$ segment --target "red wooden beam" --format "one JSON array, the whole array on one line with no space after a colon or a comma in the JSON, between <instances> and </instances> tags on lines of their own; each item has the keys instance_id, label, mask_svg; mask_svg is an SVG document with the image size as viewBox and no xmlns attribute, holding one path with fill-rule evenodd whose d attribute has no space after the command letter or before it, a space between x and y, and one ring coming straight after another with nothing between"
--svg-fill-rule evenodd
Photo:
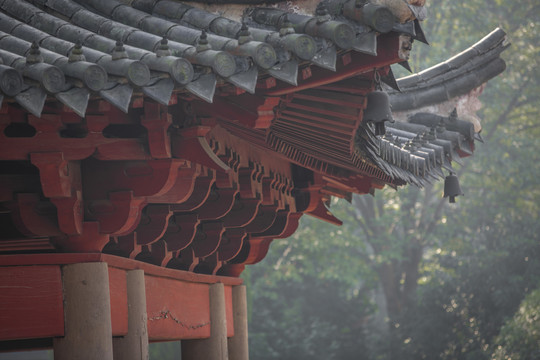
<instances>
[{"instance_id":1,"label":"red wooden beam","mask_svg":"<svg viewBox=\"0 0 540 360\"><path fill-rule=\"evenodd\" d=\"M0 340L7 340L37 338L60 336L64 335L63 301L62 284L60 267L53 265L2 267L3 257L0 257Z\"/></svg>"},{"instance_id":2,"label":"red wooden beam","mask_svg":"<svg viewBox=\"0 0 540 360\"><path fill-rule=\"evenodd\" d=\"M198 274L160 267L142 262L107 254L99 253L65 253L63 254L56 253L52 254L30 254L0 255L0 267L11 266L46 265L61 265L85 262L107 262L110 266L126 270L141 269L145 271L145 274L174 279L182 281L206 283L210 284L212 283L221 282L227 285L239 285L243 283L243 279L229 277L217 276L213 276L202 274Z\"/></svg>"},{"instance_id":3,"label":"red wooden beam","mask_svg":"<svg viewBox=\"0 0 540 360\"><path fill-rule=\"evenodd\" d=\"M179 282L171 279L154 276L145 276L149 341L158 341L184 339L206 338L210 336L210 325L208 285L199 283Z\"/></svg>"},{"instance_id":4,"label":"red wooden beam","mask_svg":"<svg viewBox=\"0 0 540 360\"><path fill-rule=\"evenodd\" d=\"M227 336L234 335L231 286L242 284L242 279L210 275L205 275L170 269L114 256L95 253L97 254L52 254L8 255L0 256L0 324L0 341L49 338L64 335L63 295L61 265L88 262L107 262L109 269L109 278L111 309L112 336L121 336L127 334L128 326L126 270L143 269L145 273L146 296L148 319L148 332L150 341L207 338L210 334L209 301L209 285L218 282L224 283L227 325Z\"/></svg>"},{"instance_id":5,"label":"red wooden beam","mask_svg":"<svg viewBox=\"0 0 540 360\"><path fill-rule=\"evenodd\" d=\"M266 91L263 95L270 96L279 96L311 88L322 86L352 77L368 71L386 66L402 61L399 57L398 53L399 47L399 35L395 34L382 35L378 37L377 57L356 52L351 52L351 61L346 64L338 63L336 67L336 72L318 68L316 69L312 67L312 76L305 80L299 79L298 86L294 86L283 83L278 84L276 87Z\"/></svg>"}]
</instances>

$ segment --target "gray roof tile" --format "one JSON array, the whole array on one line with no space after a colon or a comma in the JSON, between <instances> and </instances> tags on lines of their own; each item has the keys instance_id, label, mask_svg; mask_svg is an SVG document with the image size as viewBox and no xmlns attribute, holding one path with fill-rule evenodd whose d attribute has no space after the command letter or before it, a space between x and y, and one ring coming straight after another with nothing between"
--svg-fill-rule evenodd
<instances>
[{"instance_id":1,"label":"gray roof tile","mask_svg":"<svg viewBox=\"0 0 540 360\"><path fill-rule=\"evenodd\" d=\"M9 0L0 2L0 77L11 80L10 87L1 82L0 96L13 99L38 117L48 94L70 107L80 116L84 116L90 94L102 98L127 113L133 89L163 104L167 104L172 92L176 90L212 102L217 87L234 86L254 94L261 82L272 77L296 86L298 73L313 66L335 70L339 60L349 52L376 54L377 36L375 30L401 32L425 42L419 22L398 24L388 17L377 17L373 14L385 15L388 11L383 6L356 10L354 0L325 0L313 16L292 13L276 8L252 8L246 11L242 23L179 1L157 0ZM442 175L442 169L449 169L458 152L468 154L477 135L469 123L455 119L419 114L407 123L387 124L387 136L375 136L373 124L358 123L362 110L320 104L316 99L318 92L304 90L295 101L283 105L268 134L267 146L277 149L298 163L320 168L333 174L350 171L365 172L396 185L405 182L421 186ZM403 92L389 91L393 111L411 109L443 101L468 91L501 72L505 65L498 55L506 48L503 30L497 30L478 43L448 61L397 82ZM25 58L33 41L40 45L43 63L29 64ZM352 96L350 92L334 90L325 90L334 97ZM336 119L328 111L340 114L331 131L324 127ZM82 45L76 56L69 57L78 42ZM306 132L314 138L308 141L301 139ZM356 135L356 149L350 151ZM357 114L353 121L348 110Z\"/></svg>"}]
</instances>

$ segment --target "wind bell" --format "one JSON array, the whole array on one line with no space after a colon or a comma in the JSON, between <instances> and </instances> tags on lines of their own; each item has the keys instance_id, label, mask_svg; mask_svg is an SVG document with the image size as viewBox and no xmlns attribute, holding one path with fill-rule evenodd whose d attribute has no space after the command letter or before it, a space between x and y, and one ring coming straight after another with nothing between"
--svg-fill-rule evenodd
<instances>
[{"instance_id":1,"label":"wind bell","mask_svg":"<svg viewBox=\"0 0 540 360\"><path fill-rule=\"evenodd\" d=\"M458 177L454 174L456 173L451 172L445 179L444 188L444 193L443 198L449 197L449 202L451 203L455 203L455 197L464 195L460 187Z\"/></svg>"},{"instance_id":2,"label":"wind bell","mask_svg":"<svg viewBox=\"0 0 540 360\"><path fill-rule=\"evenodd\" d=\"M387 121L394 122L391 111L390 106L389 97L387 93L381 90L377 90L367 94L367 106L364 111L363 118L365 122L372 122L375 127L375 136L383 135L386 133L385 122Z\"/></svg>"}]
</instances>

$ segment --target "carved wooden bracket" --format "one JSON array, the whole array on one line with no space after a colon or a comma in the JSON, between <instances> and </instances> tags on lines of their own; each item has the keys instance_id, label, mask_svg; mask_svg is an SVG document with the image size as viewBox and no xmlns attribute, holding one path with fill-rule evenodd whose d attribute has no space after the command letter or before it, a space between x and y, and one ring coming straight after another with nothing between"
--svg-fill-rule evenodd
<instances>
[{"instance_id":1,"label":"carved wooden bracket","mask_svg":"<svg viewBox=\"0 0 540 360\"><path fill-rule=\"evenodd\" d=\"M201 258L207 257L215 252L218 248L221 241L222 236L225 231L225 229L222 222L218 221L213 221L211 222L204 222L200 225L196 236L191 246L193 248L195 256Z\"/></svg>"},{"instance_id":2,"label":"carved wooden bracket","mask_svg":"<svg viewBox=\"0 0 540 360\"><path fill-rule=\"evenodd\" d=\"M132 191L117 191L109 194L109 198L101 200L93 200L85 202L85 210L86 218L99 222L100 226L100 230L102 233L120 236L126 235L135 230L139 222L142 210L146 203L144 198L135 197Z\"/></svg>"},{"instance_id":3,"label":"carved wooden bracket","mask_svg":"<svg viewBox=\"0 0 540 360\"><path fill-rule=\"evenodd\" d=\"M197 228L200 223L197 214L191 213L187 213L183 214L175 214L170 220L166 231L162 238L167 244L169 251L181 251L190 245L194 239L196 234Z\"/></svg>"},{"instance_id":4,"label":"carved wooden bracket","mask_svg":"<svg viewBox=\"0 0 540 360\"><path fill-rule=\"evenodd\" d=\"M65 252L101 252L104 247L109 241L109 235L101 233L99 222L84 222L82 226L82 231L80 235L70 235L72 236L54 238L53 241L59 248Z\"/></svg>"},{"instance_id":5,"label":"carved wooden bracket","mask_svg":"<svg viewBox=\"0 0 540 360\"><path fill-rule=\"evenodd\" d=\"M172 124L172 117L168 112L168 108L155 102L144 102L144 116L141 116L141 124L147 129L148 135L148 144L151 156L156 159L163 159L172 157L171 146L171 142L168 133L169 126Z\"/></svg>"},{"instance_id":6,"label":"carved wooden bracket","mask_svg":"<svg viewBox=\"0 0 540 360\"><path fill-rule=\"evenodd\" d=\"M221 161L212 150L206 138L206 134L212 129L207 126L194 126L185 129L181 129L172 135L172 155L176 158L185 159L219 171L228 171L230 170L229 166Z\"/></svg>"}]
</instances>

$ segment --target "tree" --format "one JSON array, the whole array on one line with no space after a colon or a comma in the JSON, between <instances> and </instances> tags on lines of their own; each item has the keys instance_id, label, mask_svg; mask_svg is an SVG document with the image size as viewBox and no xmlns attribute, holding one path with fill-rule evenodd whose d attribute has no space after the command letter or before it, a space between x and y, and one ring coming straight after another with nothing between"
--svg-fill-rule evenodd
<instances>
[{"instance_id":1,"label":"tree","mask_svg":"<svg viewBox=\"0 0 540 360\"><path fill-rule=\"evenodd\" d=\"M494 352L494 360L530 360L540 358L540 288L526 296L513 318L506 322L503 326L499 335L496 340L497 347Z\"/></svg>"},{"instance_id":2,"label":"tree","mask_svg":"<svg viewBox=\"0 0 540 360\"><path fill-rule=\"evenodd\" d=\"M358 353L365 353L367 349L364 337L359 335L373 310L370 300L370 292L375 283L370 270L364 262L354 261L362 245L354 237L343 236L349 229L331 227L313 218L305 217L301 220L301 228L288 240L275 240L270 253L261 263L246 269L243 276L248 284L248 300L250 312L250 345L252 357L259 359L356 359ZM358 280L361 273L362 281Z\"/></svg>"}]
</instances>

